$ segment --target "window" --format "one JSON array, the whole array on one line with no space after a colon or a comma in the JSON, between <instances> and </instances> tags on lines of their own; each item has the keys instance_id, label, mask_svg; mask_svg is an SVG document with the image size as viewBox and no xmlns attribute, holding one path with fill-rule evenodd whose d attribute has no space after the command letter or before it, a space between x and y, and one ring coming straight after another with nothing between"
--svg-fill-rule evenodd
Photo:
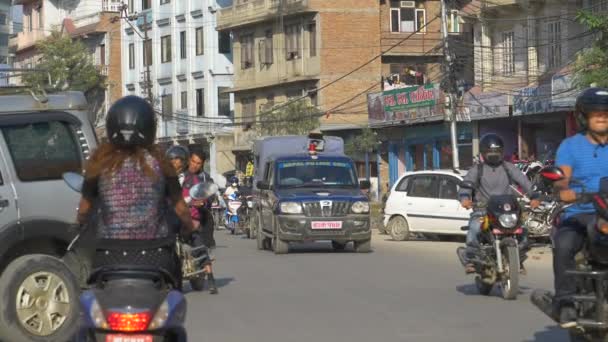
<instances>
[{"instance_id":1,"label":"window","mask_svg":"<svg viewBox=\"0 0 608 342\"><path fill-rule=\"evenodd\" d=\"M506 76L512 75L515 71L514 56L514 32L507 32L502 34L503 50L502 48L503 54L503 74Z\"/></svg>"},{"instance_id":2,"label":"window","mask_svg":"<svg viewBox=\"0 0 608 342\"><path fill-rule=\"evenodd\" d=\"M181 103L181 109L187 109L188 107L188 100L187 102L188 96L188 92L186 91L182 91L181 94L180 105Z\"/></svg>"},{"instance_id":3,"label":"window","mask_svg":"<svg viewBox=\"0 0 608 342\"><path fill-rule=\"evenodd\" d=\"M458 186L457 179L453 177L441 177L439 183L439 198L441 199L458 200Z\"/></svg>"},{"instance_id":4,"label":"window","mask_svg":"<svg viewBox=\"0 0 608 342\"><path fill-rule=\"evenodd\" d=\"M146 10L151 8L151 1L153 0L142 0L142 10Z\"/></svg>"},{"instance_id":5,"label":"window","mask_svg":"<svg viewBox=\"0 0 608 342\"><path fill-rule=\"evenodd\" d=\"M172 36L169 35L161 37L161 62L164 63L171 62L171 37Z\"/></svg>"},{"instance_id":6,"label":"window","mask_svg":"<svg viewBox=\"0 0 608 342\"><path fill-rule=\"evenodd\" d=\"M0 12L0 25L7 25L7 14L4 12Z\"/></svg>"},{"instance_id":7,"label":"window","mask_svg":"<svg viewBox=\"0 0 608 342\"><path fill-rule=\"evenodd\" d=\"M240 40L241 50L241 69L245 69L253 67L254 63L253 56L253 35L249 34L241 36Z\"/></svg>"},{"instance_id":8,"label":"window","mask_svg":"<svg viewBox=\"0 0 608 342\"><path fill-rule=\"evenodd\" d=\"M302 91L299 89L292 89L286 91L286 96L288 99L289 100L303 96L302 95Z\"/></svg>"},{"instance_id":9,"label":"window","mask_svg":"<svg viewBox=\"0 0 608 342\"><path fill-rule=\"evenodd\" d=\"M256 98L254 97L246 97L248 98L244 98L241 100L242 110L242 114L243 122L246 123L251 123L255 122L256 112Z\"/></svg>"},{"instance_id":10,"label":"window","mask_svg":"<svg viewBox=\"0 0 608 342\"><path fill-rule=\"evenodd\" d=\"M196 115L200 117L204 116L204 109L205 105L204 96L204 89L197 89L196 92Z\"/></svg>"},{"instance_id":11,"label":"window","mask_svg":"<svg viewBox=\"0 0 608 342\"><path fill-rule=\"evenodd\" d=\"M436 185L435 176L414 176L410 181L409 189L408 193L408 197L415 197L432 198L436 196Z\"/></svg>"},{"instance_id":12,"label":"window","mask_svg":"<svg viewBox=\"0 0 608 342\"><path fill-rule=\"evenodd\" d=\"M221 54L227 54L231 53L231 40L230 33L225 31L220 31L222 32L218 32L219 52Z\"/></svg>"},{"instance_id":13,"label":"window","mask_svg":"<svg viewBox=\"0 0 608 342\"><path fill-rule=\"evenodd\" d=\"M608 2L604 0L592 0L590 4L590 8L592 13L594 14L598 14L603 13L608 11Z\"/></svg>"},{"instance_id":14,"label":"window","mask_svg":"<svg viewBox=\"0 0 608 342\"><path fill-rule=\"evenodd\" d=\"M316 23L317 22L313 21L308 25L309 39L309 53L310 57L313 57L317 55L317 34Z\"/></svg>"},{"instance_id":15,"label":"window","mask_svg":"<svg viewBox=\"0 0 608 342\"><path fill-rule=\"evenodd\" d=\"M182 59L186 59L187 57L187 48L186 33L187 32L183 31L181 32L180 33L180 58Z\"/></svg>"},{"instance_id":16,"label":"window","mask_svg":"<svg viewBox=\"0 0 608 342\"><path fill-rule=\"evenodd\" d=\"M390 64L390 73L392 77L391 82L410 86L421 85L425 84L426 65L396 64Z\"/></svg>"},{"instance_id":17,"label":"window","mask_svg":"<svg viewBox=\"0 0 608 342\"><path fill-rule=\"evenodd\" d=\"M38 24L38 28L40 29L44 28L44 23L42 13L42 3L40 3L40 4L37 11Z\"/></svg>"},{"instance_id":18,"label":"window","mask_svg":"<svg viewBox=\"0 0 608 342\"><path fill-rule=\"evenodd\" d=\"M273 34L272 30L266 30L265 34L265 38L263 41L263 46L261 46L260 52L262 55L261 59L261 63L269 65L273 63Z\"/></svg>"},{"instance_id":19,"label":"window","mask_svg":"<svg viewBox=\"0 0 608 342\"><path fill-rule=\"evenodd\" d=\"M134 1L136 0L128 0L128 12L130 13L134 13Z\"/></svg>"},{"instance_id":20,"label":"window","mask_svg":"<svg viewBox=\"0 0 608 342\"><path fill-rule=\"evenodd\" d=\"M231 112L230 107L230 93L226 92L229 88L227 87L218 87L218 115L223 116L230 116Z\"/></svg>"},{"instance_id":21,"label":"window","mask_svg":"<svg viewBox=\"0 0 608 342\"><path fill-rule=\"evenodd\" d=\"M301 46L300 44L301 32L299 23L285 26L285 35L286 57L287 60L297 59L300 55Z\"/></svg>"},{"instance_id":22,"label":"window","mask_svg":"<svg viewBox=\"0 0 608 342\"><path fill-rule=\"evenodd\" d=\"M395 187L395 191L404 192L406 192L408 187L409 181L411 177L406 177L401 180L401 182Z\"/></svg>"},{"instance_id":23,"label":"window","mask_svg":"<svg viewBox=\"0 0 608 342\"><path fill-rule=\"evenodd\" d=\"M460 31L460 18L457 10L452 10L449 15L447 24L448 28L448 32L453 33L459 33Z\"/></svg>"},{"instance_id":24,"label":"window","mask_svg":"<svg viewBox=\"0 0 608 342\"><path fill-rule=\"evenodd\" d=\"M274 100L275 96L274 93L271 93L266 96L266 106L268 106L268 108L272 108L274 105Z\"/></svg>"},{"instance_id":25,"label":"window","mask_svg":"<svg viewBox=\"0 0 608 342\"><path fill-rule=\"evenodd\" d=\"M7 46L9 41L9 34L5 33L0 33L0 46Z\"/></svg>"},{"instance_id":26,"label":"window","mask_svg":"<svg viewBox=\"0 0 608 342\"><path fill-rule=\"evenodd\" d=\"M401 7L401 1L391 1L391 32L395 33L402 32L426 32L426 16L425 9L421 8L417 8ZM419 2L416 2L416 6L418 6Z\"/></svg>"},{"instance_id":27,"label":"window","mask_svg":"<svg viewBox=\"0 0 608 342\"><path fill-rule=\"evenodd\" d=\"M170 3L170 0L160 0L160 3L161 5Z\"/></svg>"},{"instance_id":28,"label":"window","mask_svg":"<svg viewBox=\"0 0 608 342\"><path fill-rule=\"evenodd\" d=\"M161 97L162 115L164 116L165 120L169 120L171 119L173 115L172 94L166 94L162 96Z\"/></svg>"},{"instance_id":29,"label":"window","mask_svg":"<svg viewBox=\"0 0 608 342\"><path fill-rule=\"evenodd\" d=\"M8 64L8 56L2 55L0 55L0 64Z\"/></svg>"},{"instance_id":30,"label":"window","mask_svg":"<svg viewBox=\"0 0 608 342\"><path fill-rule=\"evenodd\" d=\"M152 56L152 41L153 40L149 39L148 40L143 42L143 49L144 53L143 56L143 60L144 66L152 65L153 61Z\"/></svg>"},{"instance_id":31,"label":"window","mask_svg":"<svg viewBox=\"0 0 608 342\"><path fill-rule=\"evenodd\" d=\"M204 53L204 36L203 27L201 27L196 29L196 54L197 56L205 54Z\"/></svg>"},{"instance_id":32,"label":"window","mask_svg":"<svg viewBox=\"0 0 608 342\"><path fill-rule=\"evenodd\" d=\"M135 67L135 58L134 43L130 43L128 49L129 65L129 69L134 69Z\"/></svg>"},{"instance_id":33,"label":"window","mask_svg":"<svg viewBox=\"0 0 608 342\"><path fill-rule=\"evenodd\" d=\"M28 15L27 13L28 25L28 31L31 32L33 31L33 11L34 10L30 9Z\"/></svg>"},{"instance_id":34,"label":"window","mask_svg":"<svg viewBox=\"0 0 608 342\"><path fill-rule=\"evenodd\" d=\"M557 21L548 23L548 41L549 41L547 58L548 56L548 64L547 62L549 68L558 68L561 64L561 22Z\"/></svg>"},{"instance_id":35,"label":"window","mask_svg":"<svg viewBox=\"0 0 608 342\"><path fill-rule=\"evenodd\" d=\"M100 57L100 65L106 65L106 53L105 44L101 44L99 49Z\"/></svg>"},{"instance_id":36,"label":"window","mask_svg":"<svg viewBox=\"0 0 608 342\"><path fill-rule=\"evenodd\" d=\"M21 181L34 181L54 179L61 179L64 172L82 172L82 152L78 144L71 127L67 123L56 121L23 125L4 127L2 130L16 169L17 175Z\"/></svg>"},{"instance_id":37,"label":"window","mask_svg":"<svg viewBox=\"0 0 608 342\"><path fill-rule=\"evenodd\" d=\"M460 167L461 169L465 170L470 168L472 164L473 159L472 148L472 142L471 138L458 139L458 148ZM439 142L439 147L440 162L439 169L452 169L452 151L451 142L448 140L443 140Z\"/></svg>"}]
</instances>

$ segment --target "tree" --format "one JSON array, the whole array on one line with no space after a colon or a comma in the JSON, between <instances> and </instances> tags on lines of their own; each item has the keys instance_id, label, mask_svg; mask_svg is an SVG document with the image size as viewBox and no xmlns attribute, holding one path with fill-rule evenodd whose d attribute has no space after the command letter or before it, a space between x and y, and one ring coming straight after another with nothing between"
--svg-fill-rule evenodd
<instances>
[{"instance_id":1,"label":"tree","mask_svg":"<svg viewBox=\"0 0 608 342\"><path fill-rule=\"evenodd\" d=\"M598 36L590 48L584 50L578 53L574 66L574 85L580 88L585 88L594 83L600 87L608 87L608 16L604 15L596 15L586 11L580 11L576 18L578 22L586 26L592 31L597 32Z\"/></svg>"},{"instance_id":2,"label":"tree","mask_svg":"<svg viewBox=\"0 0 608 342\"><path fill-rule=\"evenodd\" d=\"M379 146L380 142L378 140L377 133L369 128L363 128L360 135L355 136L355 137L345 144L345 152L350 155L354 155L359 153L372 152L376 150Z\"/></svg>"},{"instance_id":3,"label":"tree","mask_svg":"<svg viewBox=\"0 0 608 342\"><path fill-rule=\"evenodd\" d=\"M285 106L261 115L259 119L260 123L258 130L262 136L293 135L305 135L320 126L319 118L322 116L322 112L308 102L304 101L296 101Z\"/></svg>"},{"instance_id":4,"label":"tree","mask_svg":"<svg viewBox=\"0 0 608 342\"><path fill-rule=\"evenodd\" d=\"M50 37L38 43L36 47L40 55L36 68L48 71L51 77L51 84L49 84L48 75L45 73L28 73L23 76L23 81L25 85L37 90L44 89L50 91L74 90L89 93L104 86L104 78L94 64L91 53L87 49L83 43L61 33L57 31L52 33Z\"/></svg>"}]
</instances>

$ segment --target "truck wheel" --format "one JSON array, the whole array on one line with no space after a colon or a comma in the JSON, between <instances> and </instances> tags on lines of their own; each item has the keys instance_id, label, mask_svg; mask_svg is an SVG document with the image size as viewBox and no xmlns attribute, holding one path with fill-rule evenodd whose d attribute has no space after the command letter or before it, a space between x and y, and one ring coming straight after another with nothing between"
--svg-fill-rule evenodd
<instances>
[{"instance_id":1,"label":"truck wheel","mask_svg":"<svg viewBox=\"0 0 608 342\"><path fill-rule=\"evenodd\" d=\"M266 248L266 238L262 231L262 226L259 218L256 218L257 223L258 221L256 232L257 246L258 250L265 250Z\"/></svg>"},{"instance_id":2,"label":"truck wheel","mask_svg":"<svg viewBox=\"0 0 608 342\"><path fill-rule=\"evenodd\" d=\"M360 241L355 241L354 243L355 251L358 253L367 253L371 252L371 238L370 240Z\"/></svg>"},{"instance_id":3,"label":"truck wheel","mask_svg":"<svg viewBox=\"0 0 608 342\"><path fill-rule=\"evenodd\" d=\"M409 225L405 218L401 216L397 216L392 218L391 218L388 224L387 229L388 232L391 236L393 240L398 241L404 241L409 239Z\"/></svg>"},{"instance_id":4,"label":"truck wheel","mask_svg":"<svg viewBox=\"0 0 608 342\"><path fill-rule=\"evenodd\" d=\"M69 341L75 334L79 324L79 302L78 281L65 264L59 259L48 255L38 254L30 254L18 258L8 265L0 278L0 298L3 298L3 304L0 310L0 341L20 342Z\"/></svg>"},{"instance_id":5,"label":"truck wheel","mask_svg":"<svg viewBox=\"0 0 608 342\"><path fill-rule=\"evenodd\" d=\"M273 249L275 254L287 254L289 250L289 244L287 241L281 240L278 236L273 239Z\"/></svg>"}]
</instances>

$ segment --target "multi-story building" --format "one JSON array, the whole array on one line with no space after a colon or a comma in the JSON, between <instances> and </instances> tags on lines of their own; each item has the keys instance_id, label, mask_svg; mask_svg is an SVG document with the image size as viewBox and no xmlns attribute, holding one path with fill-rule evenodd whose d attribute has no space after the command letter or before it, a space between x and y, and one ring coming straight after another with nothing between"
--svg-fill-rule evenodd
<instances>
[{"instance_id":1,"label":"multi-story building","mask_svg":"<svg viewBox=\"0 0 608 342\"><path fill-rule=\"evenodd\" d=\"M40 57L36 49L36 43L49 36L54 31L59 31L81 41L88 47L91 54L102 75L107 79L107 86L104 92L89 99L91 106L91 111L99 125L103 124L104 115L109 105L122 96L121 77L121 63L120 22L113 19L120 14L121 2L117 0L82 0L78 2L59 2L48 0L16 0L14 4L23 5L23 29L10 42L12 52L15 56L14 63L16 68L35 68Z\"/></svg>"},{"instance_id":2,"label":"multi-story building","mask_svg":"<svg viewBox=\"0 0 608 342\"><path fill-rule=\"evenodd\" d=\"M250 148L252 134L248 125L264 124L264 113L276 106L295 98L306 96L312 105L325 112L345 102L345 105L321 118L321 129L328 130L359 128L367 123L365 92L380 89L380 60L374 58L380 53L378 16L379 12L378 2L358 0L235 0L231 5L219 10L217 30L221 33L232 34L235 63L235 85L231 91L235 94L236 123L235 134L235 150L246 150ZM359 67L357 71L330 85L333 81ZM237 160L237 165L244 166L244 157Z\"/></svg>"},{"instance_id":3,"label":"multi-story building","mask_svg":"<svg viewBox=\"0 0 608 342\"><path fill-rule=\"evenodd\" d=\"M499 132L507 142L507 154L515 153L520 157L541 157L554 154L560 142L575 130L572 111L577 93L572 82L571 65L578 53L592 44L594 34L574 19L578 10L583 9L602 14L608 10L608 5L605 1L595 0L578 1L574 0L529 1L519 0L502 0L498 1L482 1L475 19L474 34L475 88L465 95L465 102L470 118L474 121L476 135L480 136L489 132Z\"/></svg>"},{"instance_id":4,"label":"multi-story building","mask_svg":"<svg viewBox=\"0 0 608 342\"><path fill-rule=\"evenodd\" d=\"M9 38L12 31L11 8L11 0L0 0L0 65L10 64L9 55Z\"/></svg>"},{"instance_id":5,"label":"multi-story building","mask_svg":"<svg viewBox=\"0 0 608 342\"><path fill-rule=\"evenodd\" d=\"M215 18L218 6L215 0L148 0L138 1L130 0L128 4L128 14L138 13L137 20L123 22L121 31L123 55L123 89L125 93L148 97L150 92L160 114L158 132L161 141L201 146L210 152L210 170L212 175L233 169L233 159L231 151L232 137L233 102L227 90L233 86L231 38L228 34L215 31ZM150 82L146 82L148 69L150 74Z\"/></svg>"}]
</instances>

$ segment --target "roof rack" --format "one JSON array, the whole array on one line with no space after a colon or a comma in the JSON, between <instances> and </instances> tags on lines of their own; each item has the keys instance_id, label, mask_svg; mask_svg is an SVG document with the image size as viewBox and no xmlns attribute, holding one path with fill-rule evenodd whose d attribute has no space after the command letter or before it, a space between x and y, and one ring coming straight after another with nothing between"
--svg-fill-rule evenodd
<instances>
[{"instance_id":1,"label":"roof rack","mask_svg":"<svg viewBox=\"0 0 608 342\"><path fill-rule=\"evenodd\" d=\"M41 88L41 94L36 94L32 88L23 86L19 86L11 85L9 81L11 77L12 78L19 77L25 74L34 72L45 73L47 74L49 84L51 84L52 79L49 71L44 69L38 69L10 68L4 68L0 70L0 79L6 79L7 85L0 85L0 95L15 95L25 93L29 93L35 100L39 102L44 103L48 102L48 97L47 91L43 88Z\"/></svg>"}]
</instances>

